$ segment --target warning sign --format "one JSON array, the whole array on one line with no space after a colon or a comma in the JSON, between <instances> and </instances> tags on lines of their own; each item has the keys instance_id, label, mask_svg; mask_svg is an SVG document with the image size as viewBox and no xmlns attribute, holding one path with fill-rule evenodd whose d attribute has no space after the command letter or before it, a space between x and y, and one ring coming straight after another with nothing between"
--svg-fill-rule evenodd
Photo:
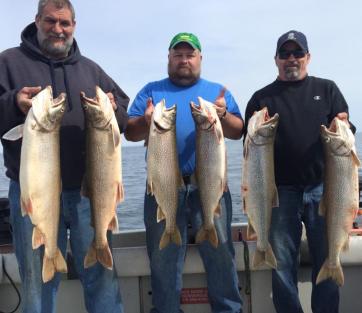
<instances>
[{"instance_id":1,"label":"warning sign","mask_svg":"<svg viewBox=\"0 0 362 313\"><path fill-rule=\"evenodd\" d=\"M209 303L208 296L207 292L208 292L207 288L183 288L181 294L181 304L204 304Z\"/></svg>"}]
</instances>

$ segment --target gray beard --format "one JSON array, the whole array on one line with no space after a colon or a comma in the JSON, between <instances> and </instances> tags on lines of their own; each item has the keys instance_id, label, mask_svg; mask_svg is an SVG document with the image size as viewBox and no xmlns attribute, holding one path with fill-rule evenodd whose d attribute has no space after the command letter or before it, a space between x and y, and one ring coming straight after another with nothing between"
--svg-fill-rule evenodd
<instances>
[{"instance_id":1,"label":"gray beard","mask_svg":"<svg viewBox=\"0 0 362 313\"><path fill-rule=\"evenodd\" d=\"M67 56L73 44L74 39L73 36L66 40L62 46L54 46L52 42L46 38L46 37L42 32L42 31L38 29L37 34L37 39L40 47L42 51L46 56L57 59L64 58Z\"/></svg>"},{"instance_id":2,"label":"gray beard","mask_svg":"<svg viewBox=\"0 0 362 313\"><path fill-rule=\"evenodd\" d=\"M300 74L300 70L298 69L288 69L288 67L285 71L285 75L287 79L287 80L294 81L299 79Z\"/></svg>"}]
</instances>

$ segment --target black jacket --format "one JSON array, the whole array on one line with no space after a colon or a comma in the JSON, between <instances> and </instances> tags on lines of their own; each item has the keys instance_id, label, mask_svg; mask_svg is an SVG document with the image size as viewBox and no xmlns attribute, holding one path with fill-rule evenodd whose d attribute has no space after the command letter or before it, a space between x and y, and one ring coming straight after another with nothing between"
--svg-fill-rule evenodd
<instances>
[{"instance_id":1,"label":"black jacket","mask_svg":"<svg viewBox=\"0 0 362 313\"><path fill-rule=\"evenodd\" d=\"M275 175L277 185L311 185L321 183L323 179L324 163L323 150L320 135L320 128L322 124L328 126L334 117L341 112L348 112L347 103L334 81L308 76L304 80L293 82L286 82L277 80L255 93L247 104L245 116L245 130L253 113L266 106L270 116L279 113L279 122L275 142Z\"/></svg>"},{"instance_id":2,"label":"black jacket","mask_svg":"<svg viewBox=\"0 0 362 313\"><path fill-rule=\"evenodd\" d=\"M62 184L64 189L75 189L80 188L85 166L85 124L83 111L81 105L80 92L84 91L87 97L95 97L95 85L99 86L106 92L112 92L118 107L116 111L116 116L121 132L125 128L128 116L127 109L129 98L111 78L95 63L89 59L81 55L75 40L67 58L60 60L52 60L43 55L39 48L36 37L37 27L32 23L24 29L21 36L22 42L20 46L3 51L0 55L0 136L19 124L24 123L26 117L19 109L16 103L16 95L22 87L52 86L54 99L62 92L67 93L67 109L62 121L60 133L60 145ZM7 169L6 174L9 178L18 181L19 177L21 140L13 142L1 139L3 147L4 162Z\"/></svg>"}]
</instances>

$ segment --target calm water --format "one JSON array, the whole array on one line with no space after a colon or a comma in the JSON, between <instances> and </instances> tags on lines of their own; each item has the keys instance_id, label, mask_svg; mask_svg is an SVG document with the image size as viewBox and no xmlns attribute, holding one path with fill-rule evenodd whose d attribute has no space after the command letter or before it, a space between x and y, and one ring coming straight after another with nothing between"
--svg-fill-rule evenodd
<instances>
[{"instance_id":1,"label":"calm water","mask_svg":"<svg viewBox=\"0 0 362 313\"><path fill-rule=\"evenodd\" d=\"M143 219L143 200L145 188L146 173L145 160L145 147L141 146L124 146L122 151L123 175L123 179L125 191L125 201L118 206L118 213L120 229L125 230L144 228ZM247 220L242 212L240 195L241 175L242 141L227 141L228 165L228 181L233 201L233 222L238 222ZM0 197L6 197L8 188L8 180L5 176L3 164L2 151L0 146ZM359 156L362 157L362 133L357 133L356 138L357 148Z\"/></svg>"}]
</instances>

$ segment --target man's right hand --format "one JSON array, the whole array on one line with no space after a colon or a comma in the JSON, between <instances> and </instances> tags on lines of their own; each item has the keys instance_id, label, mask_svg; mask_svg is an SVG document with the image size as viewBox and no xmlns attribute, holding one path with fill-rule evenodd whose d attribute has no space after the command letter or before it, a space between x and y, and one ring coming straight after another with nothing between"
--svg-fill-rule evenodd
<instances>
[{"instance_id":1,"label":"man's right hand","mask_svg":"<svg viewBox=\"0 0 362 313\"><path fill-rule=\"evenodd\" d=\"M147 106L144 115L145 120L148 126L150 126L151 122L152 115L154 110L154 106L151 98L148 98L147 101Z\"/></svg>"},{"instance_id":2,"label":"man's right hand","mask_svg":"<svg viewBox=\"0 0 362 313\"><path fill-rule=\"evenodd\" d=\"M16 94L17 104L20 110L26 115L30 109L32 105L31 99L42 90L41 89L40 85L39 87L24 87Z\"/></svg>"}]
</instances>

